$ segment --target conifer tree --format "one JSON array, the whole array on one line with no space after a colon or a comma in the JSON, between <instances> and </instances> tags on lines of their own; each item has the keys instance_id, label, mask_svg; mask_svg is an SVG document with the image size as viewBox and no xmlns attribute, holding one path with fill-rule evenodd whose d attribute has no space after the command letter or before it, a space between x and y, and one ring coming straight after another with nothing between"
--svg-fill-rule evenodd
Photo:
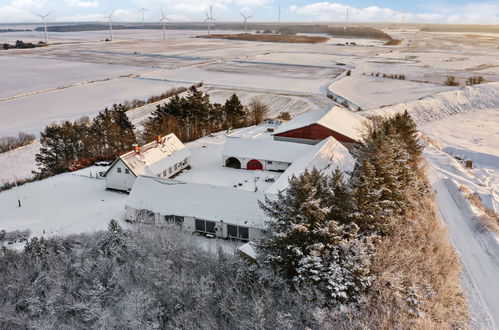
<instances>
[{"instance_id":1,"label":"conifer tree","mask_svg":"<svg viewBox=\"0 0 499 330\"><path fill-rule=\"evenodd\" d=\"M339 205L333 209L329 203L335 199L340 200L340 193L335 197L331 195L330 186L326 177L315 169L310 172L306 171L299 176L291 178L289 182L289 188L284 192L280 192L276 200L267 199L259 205L272 220L268 224L268 229L260 243L261 259L263 263L271 266L281 275L295 285L304 287L311 286L316 290L327 297L329 303L333 305L338 302L351 301L358 298L358 293L366 288L370 284L369 269L369 261L370 249L357 237L358 227L354 224L343 225L327 216L334 214L342 215L346 214L346 210L339 210L343 205ZM336 185L337 192L343 192L343 188L338 188L340 176L336 173L332 186Z\"/></svg>"},{"instance_id":2,"label":"conifer tree","mask_svg":"<svg viewBox=\"0 0 499 330\"><path fill-rule=\"evenodd\" d=\"M241 127L244 123L246 114L244 108L236 94L235 93L224 103L224 111L226 118L228 126L227 128L236 128Z\"/></svg>"}]
</instances>

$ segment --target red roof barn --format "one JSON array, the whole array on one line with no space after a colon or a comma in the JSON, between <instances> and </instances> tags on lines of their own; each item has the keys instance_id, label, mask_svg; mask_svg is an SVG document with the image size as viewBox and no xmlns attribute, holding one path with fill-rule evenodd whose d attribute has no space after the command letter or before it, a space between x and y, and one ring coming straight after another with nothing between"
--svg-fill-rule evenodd
<instances>
[{"instance_id":1,"label":"red roof barn","mask_svg":"<svg viewBox=\"0 0 499 330\"><path fill-rule=\"evenodd\" d=\"M308 112L300 115L283 125L274 135L274 140L311 144L316 144L328 137L333 137L345 146L350 149L354 143L360 141L362 137L362 132L367 119L352 112L338 107L329 107L320 110Z\"/></svg>"}]
</instances>

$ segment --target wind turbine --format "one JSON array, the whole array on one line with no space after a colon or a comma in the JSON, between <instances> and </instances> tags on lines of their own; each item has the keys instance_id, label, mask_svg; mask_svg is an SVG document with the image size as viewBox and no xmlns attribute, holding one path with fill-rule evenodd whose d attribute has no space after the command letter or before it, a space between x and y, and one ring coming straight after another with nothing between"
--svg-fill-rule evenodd
<instances>
[{"instance_id":1,"label":"wind turbine","mask_svg":"<svg viewBox=\"0 0 499 330\"><path fill-rule=\"evenodd\" d=\"M48 44L48 35L47 31L46 18L50 15L52 11L51 11L45 15L38 14L36 13L32 13L42 18L44 27L45 39L45 43Z\"/></svg>"},{"instance_id":2,"label":"wind turbine","mask_svg":"<svg viewBox=\"0 0 499 330\"><path fill-rule=\"evenodd\" d=\"M144 16L144 12L148 10L144 8L142 8L137 11L142 13L142 26L145 26Z\"/></svg>"},{"instance_id":3,"label":"wind turbine","mask_svg":"<svg viewBox=\"0 0 499 330\"><path fill-rule=\"evenodd\" d=\"M160 21L158 21L163 23L163 40L166 40L166 23L167 21L171 21L171 20L167 18L164 14L163 10L161 8L162 19L161 17Z\"/></svg>"},{"instance_id":4,"label":"wind turbine","mask_svg":"<svg viewBox=\"0 0 499 330\"><path fill-rule=\"evenodd\" d=\"M109 29L110 37L110 41L113 41L112 26L112 17L115 11L114 9L109 16L104 16L104 18L108 18L109 22Z\"/></svg>"},{"instance_id":5,"label":"wind turbine","mask_svg":"<svg viewBox=\"0 0 499 330\"><path fill-rule=\"evenodd\" d=\"M206 18L204 22L204 23L208 23L207 28L208 26L208 36L210 36L210 34L211 22L215 20L213 17L212 5L210 5L210 15L206 9Z\"/></svg>"},{"instance_id":6,"label":"wind turbine","mask_svg":"<svg viewBox=\"0 0 499 330\"><path fill-rule=\"evenodd\" d=\"M247 20L250 18L252 18L252 16L245 16L242 12L241 15L244 19L244 24L245 34L247 34Z\"/></svg>"}]
</instances>

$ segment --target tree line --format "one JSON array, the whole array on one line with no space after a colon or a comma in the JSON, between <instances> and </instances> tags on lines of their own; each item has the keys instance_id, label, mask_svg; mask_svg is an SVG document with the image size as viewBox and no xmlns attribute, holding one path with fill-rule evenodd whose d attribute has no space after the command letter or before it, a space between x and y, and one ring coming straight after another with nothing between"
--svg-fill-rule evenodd
<instances>
[{"instance_id":1,"label":"tree line","mask_svg":"<svg viewBox=\"0 0 499 330\"><path fill-rule=\"evenodd\" d=\"M34 135L22 132L19 132L17 136L10 136L0 137L0 153L6 152L32 143L35 139Z\"/></svg>"},{"instance_id":2,"label":"tree line","mask_svg":"<svg viewBox=\"0 0 499 330\"><path fill-rule=\"evenodd\" d=\"M215 132L258 124L264 120L268 113L269 109L266 105L255 99L253 99L247 107L243 106L236 94L234 94L222 104L211 102L208 94L199 90L196 86L192 86L188 91L186 96L175 95L167 102L158 106L144 125L143 140L151 140L154 136L175 133L181 141L186 142L194 140Z\"/></svg>"},{"instance_id":3,"label":"tree line","mask_svg":"<svg viewBox=\"0 0 499 330\"><path fill-rule=\"evenodd\" d=\"M54 123L46 127L42 133L40 139L41 147L35 158L38 168L36 178L42 178L63 172L77 170L88 166L99 160L108 160L113 159L130 150L133 144L150 142L158 135L166 135L174 132L182 142L188 142L211 133L231 128L236 128L260 123L266 116L268 112L268 106L255 99L250 102L248 106L243 106L235 93L223 105L210 102L208 94L201 92L197 84L188 89L187 95L181 97L177 94L182 91L175 89L166 93L173 96L166 102L159 105L145 124L141 134L136 135L135 130L126 113L136 103L115 104L110 108L106 108L91 120L85 117L73 122L67 121L60 123Z\"/></svg>"},{"instance_id":4,"label":"tree line","mask_svg":"<svg viewBox=\"0 0 499 330\"><path fill-rule=\"evenodd\" d=\"M112 159L129 150L137 141L134 131L134 127L126 115L126 110L124 106L115 104L111 108L107 108L102 111L92 120L85 117L73 122L67 121L58 124L54 123L46 127L42 133L40 139L41 147L35 158L38 168L37 177L41 178L68 171L72 171L86 167L98 160Z\"/></svg>"}]
</instances>

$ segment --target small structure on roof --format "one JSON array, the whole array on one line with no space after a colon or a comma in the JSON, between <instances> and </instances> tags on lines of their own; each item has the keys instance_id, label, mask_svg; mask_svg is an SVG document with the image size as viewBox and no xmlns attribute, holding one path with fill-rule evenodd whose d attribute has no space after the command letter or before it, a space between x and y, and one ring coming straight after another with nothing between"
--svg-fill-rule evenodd
<instances>
[{"instance_id":1,"label":"small structure on roof","mask_svg":"<svg viewBox=\"0 0 499 330\"><path fill-rule=\"evenodd\" d=\"M263 211L259 208L258 200L264 200L266 196L272 198L272 195L227 187L223 187L148 176L139 176L136 180L125 206L127 220L134 222L143 222L160 226L170 223L176 223L186 230L222 238L230 238L244 240L256 240L261 234L267 219Z\"/></svg>"},{"instance_id":2,"label":"small structure on roof","mask_svg":"<svg viewBox=\"0 0 499 330\"><path fill-rule=\"evenodd\" d=\"M148 175L158 177L169 178L189 166L191 153L175 135L172 133L163 137L158 136L155 141L142 146L134 146L134 150L122 155L116 159L105 173L106 183L107 189L129 192L134 184L137 177L141 175Z\"/></svg>"},{"instance_id":3,"label":"small structure on roof","mask_svg":"<svg viewBox=\"0 0 499 330\"><path fill-rule=\"evenodd\" d=\"M333 137L351 151L354 144L361 141L367 119L350 111L336 106L324 108L316 111L311 111L297 116L287 123L282 125L274 134L275 141L284 141L308 144L316 144L328 137Z\"/></svg>"},{"instance_id":4,"label":"small structure on roof","mask_svg":"<svg viewBox=\"0 0 499 330\"><path fill-rule=\"evenodd\" d=\"M227 137L222 153L224 166L232 168L254 170L281 171L285 171L291 164L295 160L312 149L314 148L309 145L278 141L271 139L256 139L236 137Z\"/></svg>"}]
</instances>

